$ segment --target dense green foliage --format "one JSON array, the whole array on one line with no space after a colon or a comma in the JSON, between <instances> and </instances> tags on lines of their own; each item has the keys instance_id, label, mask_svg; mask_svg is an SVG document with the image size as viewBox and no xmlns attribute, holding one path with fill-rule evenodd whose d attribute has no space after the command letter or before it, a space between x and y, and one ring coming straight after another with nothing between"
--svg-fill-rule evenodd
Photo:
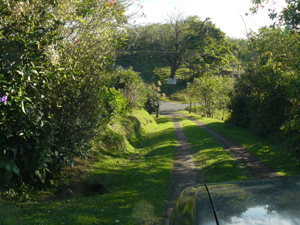
<instances>
[{"instance_id":1,"label":"dense green foliage","mask_svg":"<svg viewBox=\"0 0 300 225\"><path fill-rule=\"evenodd\" d=\"M133 68L125 69L121 68L123 67L118 67L114 73L111 76L110 84L122 93L124 97L126 97L128 101L128 108L132 108L139 109L143 108L146 100L147 99L146 94L146 89L143 80L139 77L139 73L136 72L131 69Z\"/></svg>"},{"instance_id":2,"label":"dense green foliage","mask_svg":"<svg viewBox=\"0 0 300 225\"><path fill-rule=\"evenodd\" d=\"M155 113L153 112L158 113L159 108L160 104L160 95L156 89L148 88L147 91L147 100L145 104L145 110L150 114Z\"/></svg>"},{"instance_id":3,"label":"dense green foliage","mask_svg":"<svg viewBox=\"0 0 300 225\"><path fill-rule=\"evenodd\" d=\"M30 186L38 188L50 185L55 185L59 183L60 169L66 166L72 166L76 157L86 157L90 148L90 143L109 122L127 109L135 107L142 107L146 99L141 97L143 92L142 83L137 74L133 74L131 80L124 86L134 94L135 98L126 99L119 91L114 89L112 83L113 75L126 77L126 72L120 69L115 72L109 65L116 49L122 42L125 36L124 32L128 17L124 15L124 11L133 1L108 2L103 0L83 2L73 0L63 1L12 1L0 0L0 50L1 54L0 63L0 94L1 98L0 107L0 174L1 188L14 190L22 187L26 195Z\"/></svg>"},{"instance_id":4,"label":"dense green foliage","mask_svg":"<svg viewBox=\"0 0 300 225\"><path fill-rule=\"evenodd\" d=\"M7 94L7 102L0 105L1 113L1 136L0 159L1 177L1 181L12 186L14 181L20 184L45 182L46 178L46 173L52 163L66 163L70 160L69 155L75 154L80 152L78 144L76 150L69 152L64 151L64 146L57 148L57 127L59 130L59 118L53 116L53 111L60 109L63 99L57 98L56 93L52 94L55 90L57 86L56 84L65 80L61 75L62 70L51 61L47 50L56 45L56 41L60 37L57 31L58 27L61 23L49 10L56 5L46 2L40 6L28 3L20 2L10 5L7 2L1 1L1 57L1 95ZM28 7L26 11L21 11L24 4ZM65 155L56 162L60 154Z\"/></svg>"},{"instance_id":5,"label":"dense green foliage","mask_svg":"<svg viewBox=\"0 0 300 225\"><path fill-rule=\"evenodd\" d=\"M84 172L84 176L83 183L84 187L94 182L100 182L109 190L105 195L95 194L91 196L87 196L76 191L80 186L76 183L68 188L74 192L63 199L38 202L37 201L12 203L0 199L0 220L2 224L12 225L39 224L124 224L132 225L147 224L155 223L160 225L163 221L163 213L169 197L169 192L171 185L171 178L170 174L172 170L173 153L176 147L176 140L173 123L171 119L164 117L160 117L155 121L148 113L143 110L136 110L129 114L125 115L117 122L123 125L119 127L115 127L115 131L119 134L129 138L128 148L123 151L115 150L112 146L105 149L102 148L102 143L94 143L92 159L94 163L87 163L90 161L84 161L87 165L83 171L77 171L77 167L71 171L79 175ZM139 124L139 128L135 130L136 124Z\"/></svg>"},{"instance_id":6,"label":"dense green foliage","mask_svg":"<svg viewBox=\"0 0 300 225\"><path fill-rule=\"evenodd\" d=\"M294 32L285 31L287 30L262 28L257 34L253 34L248 42L247 51L236 53L244 65L245 72L237 82L235 86L235 92L232 98L230 107L232 110L230 121L236 124L251 128L260 134L266 136L278 132L283 124L291 119L291 115L292 108L298 106L299 89L298 86L298 67L296 63L299 58L297 49L299 48L298 39L298 34Z\"/></svg>"},{"instance_id":7,"label":"dense green foliage","mask_svg":"<svg viewBox=\"0 0 300 225\"><path fill-rule=\"evenodd\" d=\"M214 117L215 110L219 110L223 111L223 115L222 120L224 119L224 115L227 108L228 103L230 99L229 96L231 95L233 88L233 81L230 77L214 76L212 75L208 77L204 76L203 77L194 79L193 83L188 83L188 90L190 101L195 102L200 102L200 111L199 113L204 115L208 117Z\"/></svg>"},{"instance_id":8,"label":"dense green foliage","mask_svg":"<svg viewBox=\"0 0 300 225\"><path fill-rule=\"evenodd\" d=\"M261 8L266 6L269 10L269 17L274 20L274 25L268 28L261 28L258 33L248 33L248 40L231 40L235 47L234 52L236 56L242 64L244 71L235 84L235 91L230 102L231 115L228 121L234 124L249 128L264 136L275 135L277 142L281 138L291 148L298 150L300 142L299 133L300 124L299 115L299 99L300 95L299 82L299 31L299 17L298 13L299 1L286 1L286 6L282 8L277 7L268 0L252 0L253 6L250 12L255 13ZM284 130L283 134L280 130Z\"/></svg>"}]
</instances>

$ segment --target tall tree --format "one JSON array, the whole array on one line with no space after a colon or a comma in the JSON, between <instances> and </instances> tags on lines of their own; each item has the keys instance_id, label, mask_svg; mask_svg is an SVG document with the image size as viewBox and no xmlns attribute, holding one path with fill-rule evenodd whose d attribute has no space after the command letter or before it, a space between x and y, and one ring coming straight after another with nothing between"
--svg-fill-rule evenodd
<instances>
[{"instance_id":1,"label":"tall tree","mask_svg":"<svg viewBox=\"0 0 300 225\"><path fill-rule=\"evenodd\" d=\"M231 54L230 45L226 37L224 32L217 28L215 26L208 18L202 22L198 16L187 17L188 31L188 48L190 55L186 57L186 61L193 64L200 64L202 68L206 65L209 65L211 69L215 68L219 68L229 63L229 59Z\"/></svg>"},{"instance_id":2,"label":"tall tree","mask_svg":"<svg viewBox=\"0 0 300 225\"><path fill-rule=\"evenodd\" d=\"M157 48L161 50L167 61L170 66L171 71L170 75L173 79L176 72L182 65L185 61L198 62L202 61L206 64L216 64L218 65L224 63L225 55L229 54L229 45L226 41L225 34L219 29L215 27L208 18L203 21L197 16L189 17L185 18L182 13L174 11L169 17L168 23L161 25L156 35L156 42Z\"/></svg>"},{"instance_id":3,"label":"tall tree","mask_svg":"<svg viewBox=\"0 0 300 225\"><path fill-rule=\"evenodd\" d=\"M166 62L170 68L170 77L174 78L177 70L185 64L188 64L192 71L196 66L207 67L208 64L211 68L217 68L228 63L228 55L230 55L230 46L225 36L225 34L212 23L209 18L202 20L196 16L184 17L182 12L174 10L169 16L165 24L152 24L144 26L137 26L128 33L129 44L130 48L129 52L137 58L143 58L149 61L155 59L160 59L161 62Z\"/></svg>"},{"instance_id":4,"label":"tall tree","mask_svg":"<svg viewBox=\"0 0 300 225\"><path fill-rule=\"evenodd\" d=\"M186 36L187 28L184 18L183 13L178 11L174 11L173 13L169 15L168 22L165 24L161 25L158 31L155 42L157 46L162 52L166 60L169 65L171 70L170 75L171 78L174 78L176 72L183 62L183 58L188 48Z\"/></svg>"}]
</instances>

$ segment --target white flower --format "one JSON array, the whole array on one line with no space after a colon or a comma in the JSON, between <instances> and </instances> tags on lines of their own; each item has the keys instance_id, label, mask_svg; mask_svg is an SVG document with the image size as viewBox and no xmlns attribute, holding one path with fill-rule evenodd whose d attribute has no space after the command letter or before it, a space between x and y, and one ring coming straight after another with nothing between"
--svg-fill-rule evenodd
<instances>
[{"instance_id":1,"label":"white flower","mask_svg":"<svg viewBox=\"0 0 300 225\"><path fill-rule=\"evenodd\" d=\"M115 220L116 224L117 223L121 222L119 220Z\"/></svg>"}]
</instances>

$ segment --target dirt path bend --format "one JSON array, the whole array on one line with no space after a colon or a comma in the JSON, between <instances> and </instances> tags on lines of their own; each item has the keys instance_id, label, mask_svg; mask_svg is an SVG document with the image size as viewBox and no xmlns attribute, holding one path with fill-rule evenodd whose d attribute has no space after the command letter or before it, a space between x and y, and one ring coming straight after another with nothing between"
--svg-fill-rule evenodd
<instances>
[{"instance_id":1,"label":"dirt path bend","mask_svg":"<svg viewBox=\"0 0 300 225\"><path fill-rule=\"evenodd\" d=\"M187 139L184 134L182 129L180 126L179 120L175 118L175 115L171 114L167 116L172 118L174 123L175 133L176 137L179 141L179 145L175 151L173 164L172 171L172 180L171 195L165 213L165 225L169 225L170 220L173 208L180 193L186 188L197 184L195 168L192 156L189 149L189 145Z\"/></svg>"}]
</instances>

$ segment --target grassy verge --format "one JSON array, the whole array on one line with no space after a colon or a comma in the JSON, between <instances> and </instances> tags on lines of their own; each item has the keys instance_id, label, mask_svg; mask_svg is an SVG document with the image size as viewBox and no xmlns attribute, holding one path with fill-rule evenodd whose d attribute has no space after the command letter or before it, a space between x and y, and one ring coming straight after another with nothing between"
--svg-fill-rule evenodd
<instances>
[{"instance_id":1,"label":"grassy verge","mask_svg":"<svg viewBox=\"0 0 300 225\"><path fill-rule=\"evenodd\" d=\"M190 116L198 120L212 128L218 131L224 135L236 141L245 147L251 152L261 159L265 163L283 176L300 175L300 169L299 171L300 163L300 159L299 155L295 154L294 152L288 151L277 146L272 145L270 140L260 137L256 135L252 132L246 129L228 124L227 124L220 120L198 116L193 113L189 115L187 111L179 112Z\"/></svg>"},{"instance_id":2,"label":"grassy verge","mask_svg":"<svg viewBox=\"0 0 300 225\"><path fill-rule=\"evenodd\" d=\"M225 151L216 140L213 139L207 132L202 129L195 123L185 118L179 118L181 125L190 145L190 150L193 156L198 178L198 183L211 183L218 182L237 181L254 179L250 172L231 154Z\"/></svg>"},{"instance_id":3,"label":"grassy verge","mask_svg":"<svg viewBox=\"0 0 300 225\"><path fill-rule=\"evenodd\" d=\"M202 116L206 116L205 111L203 107L204 106L196 106L196 110L195 111L195 107L193 103L191 112L195 113L197 115ZM223 116L223 111L218 109L217 108L214 112L214 118L220 120L222 120ZM224 114L224 120L226 120L229 116L230 115L228 111L226 110ZM189 111L189 107L188 106L186 110Z\"/></svg>"},{"instance_id":4,"label":"grassy verge","mask_svg":"<svg viewBox=\"0 0 300 225\"><path fill-rule=\"evenodd\" d=\"M85 179L85 183L100 182L109 190L103 195L90 195L92 196L79 195L74 198L66 200L57 200L42 202L10 203L0 200L0 224L71 224L150 224L154 222L160 223L161 216L164 211L170 191L171 183L171 174L173 155L176 144L173 124L172 120L165 117L160 117L157 121L159 126L154 133L142 141L131 141L140 144L139 148L135 148L135 153L123 152L122 151L117 154L107 154L103 152L97 156L97 161L87 167Z\"/></svg>"}]
</instances>

